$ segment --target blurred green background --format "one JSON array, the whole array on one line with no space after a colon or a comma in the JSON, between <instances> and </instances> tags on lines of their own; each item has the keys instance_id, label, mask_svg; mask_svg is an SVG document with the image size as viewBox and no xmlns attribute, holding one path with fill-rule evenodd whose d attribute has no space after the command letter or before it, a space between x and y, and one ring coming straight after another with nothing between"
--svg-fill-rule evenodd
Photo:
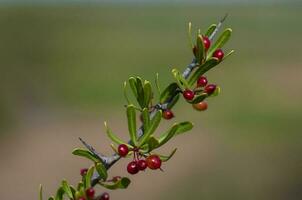
<instances>
[{"instance_id":1,"label":"blurred green background","mask_svg":"<svg viewBox=\"0 0 302 200\"><path fill-rule=\"evenodd\" d=\"M248 1L241 3L235 1L219 3L173 3L166 2L146 3L67 3L61 4L49 3L0 3L0 143L1 175L0 192L3 199L37 199L38 184L43 183L47 195L53 194L61 179L65 177L74 185L78 179L79 168L88 166L88 162L71 155L71 149L80 145L76 137L82 137L102 152L110 153L109 141L104 134L102 122L106 119L121 137L127 138L123 104L122 83L130 75L139 75L154 81L155 73L159 71L162 88L172 80L170 72L173 66L181 70L191 61L192 57L187 41L187 22L192 21L194 28L206 29L210 24L215 23L226 13L230 15L224 26L233 28L233 37L224 50L236 49L236 53L221 65L207 74L209 80L220 85L222 89L221 96L209 100L209 111L201 113L193 111L190 106L182 101L175 109L176 120L190 119L196 124L195 129L190 134L179 137L161 151L165 154L177 145L179 151L174 158L164 166L165 172L145 172L133 177L133 183L128 190L111 192L112 199L184 199L223 200L227 199L262 200L302 199L302 104L302 22L302 6L297 2L277 2L269 1L264 4ZM113 166L112 175L127 175L124 170L127 160Z\"/></svg>"}]
</instances>

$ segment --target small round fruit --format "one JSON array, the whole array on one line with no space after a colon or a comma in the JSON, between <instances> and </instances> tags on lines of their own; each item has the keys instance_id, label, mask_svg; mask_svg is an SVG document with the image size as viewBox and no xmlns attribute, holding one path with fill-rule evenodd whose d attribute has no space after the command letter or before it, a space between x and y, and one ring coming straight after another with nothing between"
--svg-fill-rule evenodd
<instances>
[{"instance_id":1,"label":"small round fruit","mask_svg":"<svg viewBox=\"0 0 302 200\"><path fill-rule=\"evenodd\" d=\"M173 118L174 116L173 112L171 110L165 109L167 110L164 110L162 115L164 119L167 119L168 120Z\"/></svg>"},{"instance_id":2,"label":"small round fruit","mask_svg":"<svg viewBox=\"0 0 302 200\"><path fill-rule=\"evenodd\" d=\"M118 154L122 157L124 157L128 155L129 150L128 146L124 144L120 144L118 147Z\"/></svg>"},{"instance_id":3,"label":"small round fruit","mask_svg":"<svg viewBox=\"0 0 302 200\"><path fill-rule=\"evenodd\" d=\"M88 170L87 168L82 168L80 171L81 176L87 175L86 174Z\"/></svg>"},{"instance_id":4,"label":"small round fruit","mask_svg":"<svg viewBox=\"0 0 302 200\"><path fill-rule=\"evenodd\" d=\"M155 170L160 168L162 163L161 158L160 160L159 156L155 155L150 155L152 156L147 157L147 160L146 158L147 165L150 169Z\"/></svg>"},{"instance_id":5,"label":"small round fruit","mask_svg":"<svg viewBox=\"0 0 302 200\"><path fill-rule=\"evenodd\" d=\"M206 77L204 76L200 76L197 81L197 87L203 87L207 85L208 81Z\"/></svg>"},{"instance_id":6,"label":"small round fruit","mask_svg":"<svg viewBox=\"0 0 302 200\"><path fill-rule=\"evenodd\" d=\"M204 91L209 95L211 95L216 89L216 85L214 84L210 84L208 85L204 88Z\"/></svg>"},{"instance_id":7,"label":"small round fruit","mask_svg":"<svg viewBox=\"0 0 302 200\"><path fill-rule=\"evenodd\" d=\"M138 173L139 169L138 168L137 162L135 161L130 162L127 166L127 169L128 173L133 174L134 174Z\"/></svg>"},{"instance_id":8,"label":"small round fruit","mask_svg":"<svg viewBox=\"0 0 302 200\"><path fill-rule=\"evenodd\" d=\"M141 172L142 171L146 169L147 167L147 162L144 160L140 160L137 162L138 168Z\"/></svg>"},{"instance_id":9,"label":"small round fruit","mask_svg":"<svg viewBox=\"0 0 302 200\"><path fill-rule=\"evenodd\" d=\"M206 51L210 48L211 42L208 37L204 36L202 37L203 39L204 46Z\"/></svg>"},{"instance_id":10,"label":"small round fruit","mask_svg":"<svg viewBox=\"0 0 302 200\"><path fill-rule=\"evenodd\" d=\"M106 192L102 194L100 198L100 200L109 200L110 198L109 194Z\"/></svg>"},{"instance_id":11,"label":"small round fruit","mask_svg":"<svg viewBox=\"0 0 302 200\"><path fill-rule=\"evenodd\" d=\"M213 57L217 58L218 60L222 60L224 56L224 53L222 49L218 49L213 53Z\"/></svg>"},{"instance_id":12,"label":"small round fruit","mask_svg":"<svg viewBox=\"0 0 302 200\"><path fill-rule=\"evenodd\" d=\"M183 91L183 96L186 100L190 100L194 99L195 94L192 90L186 89L187 90Z\"/></svg>"},{"instance_id":13,"label":"small round fruit","mask_svg":"<svg viewBox=\"0 0 302 200\"><path fill-rule=\"evenodd\" d=\"M95 190L92 188L90 188L86 190L86 194L89 198L93 199L95 194Z\"/></svg>"},{"instance_id":14,"label":"small round fruit","mask_svg":"<svg viewBox=\"0 0 302 200\"><path fill-rule=\"evenodd\" d=\"M87 200L83 197L81 197L77 200Z\"/></svg>"},{"instance_id":15,"label":"small round fruit","mask_svg":"<svg viewBox=\"0 0 302 200\"><path fill-rule=\"evenodd\" d=\"M196 104L193 104L193 108L199 111L203 111L207 110L208 106L207 102L203 101Z\"/></svg>"}]
</instances>

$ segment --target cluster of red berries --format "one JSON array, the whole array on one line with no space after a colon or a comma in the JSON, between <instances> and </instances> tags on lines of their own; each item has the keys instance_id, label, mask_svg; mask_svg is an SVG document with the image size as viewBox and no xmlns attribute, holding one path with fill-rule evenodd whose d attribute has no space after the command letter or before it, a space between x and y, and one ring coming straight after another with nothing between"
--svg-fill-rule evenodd
<instances>
[{"instance_id":1,"label":"cluster of red berries","mask_svg":"<svg viewBox=\"0 0 302 200\"><path fill-rule=\"evenodd\" d=\"M88 188L85 192L87 197L89 198L87 199L94 199L95 195L95 190L93 188ZM109 200L110 198L108 193L106 192L104 193L103 193L99 199L100 200ZM86 175L88 170L87 168L84 168L80 170L80 172L81 176L82 176ZM86 200L86 198L85 197L81 197L77 200Z\"/></svg>"},{"instance_id":2,"label":"cluster of red berries","mask_svg":"<svg viewBox=\"0 0 302 200\"><path fill-rule=\"evenodd\" d=\"M159 156L155 155L152 155L148 156L144 159L145 156L140 154L139 149L138 149L135 148L130 150L133 151L134 155L134 159L127 165L127 169L128 173L132 174L136 174L140 171L144 171L147 167L153 170L160 169L162 162ZM122 157L128 156L129 150L128 146L124 144L120 144L118 147L118 154Z\"/></svg>"}]
</instances>

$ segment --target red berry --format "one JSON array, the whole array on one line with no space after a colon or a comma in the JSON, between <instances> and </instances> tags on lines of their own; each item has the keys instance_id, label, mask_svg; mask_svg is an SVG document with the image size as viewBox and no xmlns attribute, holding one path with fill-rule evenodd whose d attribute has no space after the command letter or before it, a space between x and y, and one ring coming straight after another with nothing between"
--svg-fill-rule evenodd
<instances>
[{"instance_id":1,"label":"red berry","mask_svg":"<svg viewBox=\"0 0 302 200\"><path fill-rule=\"evenodd\" d=\"M210 48L211 42L208 37L204 36L201 38L203 38L203 42L204 44L205 50L208 50Z\"/></svg>"},{"instance_id":2,"label":"red berry","mask_svg":"<svg viewBox=\"0 0 302 200\"><path fill-rule=\"evenodd\" d=\"M147 162L144 160L140 160L137 162L138 168L138 169L142 171L146 169L147 167Z\"/></svg>"},{"instance_id":3,"label":"red berry","mask_svg":"<svg viewBox=\"0 0 302 200\"><path fill-rule=\"evenodd\" d=\"M147 165L150 169L155 170L160 168L162 163L161 158L160 160L159 156L155 155L150 155L152 156L147 157L147 160L146 158Z\"/></svg>"},{"instance_id":4,"label":"red berry","mask_svg":"<svg viewBox=\"0 0 302 200\"><path fill-rule=\"evenodd\" d=\"M92 188L90 188L86 190L86 194L89 198L93 199L95 194L95 190Z\"/></svg>"},{"instance_id":5,"label":"red berry","mask_svg":"<svg viewBox=\"0 0 302 200\"><path fill-rule=\"evenodd\" d=\"M134 174L138 173L139 169L138 168L137 162L135 161L130 162L127 166L127 169L128 173L133 174Z\"/></svg>"},{"instance_id":6,"label":"red berry","mask_svg":"<svg viewBox=\"0 0 302 200\"><path fill-rule=\"evenodd\" d=\"M208 85L204 88L204 91L209 95L213 93L216 89L216 85L214 84L210 84Z\"/></svg>"},{"instance_id":7,"label":"red berry","mask_svg":"<svg viewBox=\"0 0 302 200\"><path fill-rule=\"evenodd\" d=\"M193 108L199 111L205 111L208 107L208 106L207 102L203 101L196 104L193 104Z\"/></svg>"},{"instance_id":8,"label":"red berry","mask_svg":"<svg viewBox=\"0 0 302 200\"><path fill-rule=\"evenodd\" d=\"M224 53L222 49L218 49L213 53L213 57L217 58L218 60L222 60L224 56Z\"/></svg>"},{"instance_id":9,"label":"red berry","mask_svg":"<svg viewBox=\"0 0 302 200\"><path fill-rule=\"evenodd\" d=\"M128 155L129 149L127 145L125 144L120 144L118 147L118 152L121 157L124 157Z\"/></svg>"},{"instance_id":10,"label":"red berry","mask_svg":"<svg viewBox=\"0 0 302 200\"><path fill-rule=\"evenodd\" d=\"M164 109L163 115L162 113L163 118L168 120L174 117L174 115L172 111L167 109L165 111Z\"/></svg>"},{"instance_id":11,"label":"red berry","mask_svg":"<svg viewBox=\"0 0 302 200\"><path fill-rule=\"evenodd\" d=\"M100 198L100 200L109 200L110 198L108 197L110 197L108 193L106 192L102 194Z\"/></svg>"},{"instance_id":12,"label":"red berry","mask_svg":"<svg viewBox=\"0 0 302 200\"><path fill-rule=\"evenodd\" d=\"M207 85L208 81L206 77L204 76L200 76L198 80L197 81L197 87L203 87Z\"/></svg>"},{"instance_id":13,"label":"red berry","mask_svg":"<svg viewBox=\"0 0 302 200\"><path fill-rule=\"evenodd\" d=\"M83 197L81 197L77 200L87 200Z\"/></svg>"},{"instance_id":14,"label":"red berry","mask_svg":"<svg viewBox=\"0 0 302 200\"><path fill-rule=\"evenodd\" d=\"M183 93L183 97L188 100L192 100L194 98L195 94L192 90L186 89Z\"/></svg>"},{"instance_id":15,"label":"red berry","mask_svg":"<svg viewBox=\"0 0 302 200\"><path fill-rule=\"evenodd\" d=\"M88 170L87 168L82 168L80 171L81 176L87 175L86 174Z\"/></svg>"}]
</instances>

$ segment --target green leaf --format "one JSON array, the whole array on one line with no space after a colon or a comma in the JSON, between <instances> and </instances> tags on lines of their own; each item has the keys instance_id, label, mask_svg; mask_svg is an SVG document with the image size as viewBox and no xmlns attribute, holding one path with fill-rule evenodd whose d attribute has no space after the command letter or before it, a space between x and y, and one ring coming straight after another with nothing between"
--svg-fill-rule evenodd
<instances>
[{"instance_id":1,"label":"green leaf","mask_svg":"<svg viewBox=\"0 0 302 200\"><path fill-rule=\"evenodd\" d=\"M217 26L216 24L212 24L208 29L205 34L205 36L209 37L215 30Z\"/></svg>"},{"instance_id":2,"label":"green leaf","mask_svg":"<svg viewBox=\"0 0 302 200\"><path fill-rule=\"evenodd\" d=\"M152 87L150 82L146 80L145 79L144 86L144 107L148 107L152 98Z\"/></svg>"},{"instance_id":3,"label":"green leaf","mask_svg":"<svg viewBox=\"0 0 302 200\"><path fill-rule=\"evenodd\" d=\"M228 54L224 56L222 61L224 61L226 59L236 51L232 50L228 53Z\"/></svg>"},{"instance_id":4,"label":"green leaf","mask_svg":"<svg viewBox=\"0 0 302 200\"><path fill-rule=\"evenodd\" d=\"M188 27L188 37L189 45L191 49L194 47L192 39L192 24L193 23L189 22Z\"/></svg>"},{"instance_id":5,"label":"green leaf","mask_svg":"<svg viewBox=\"0 0 302 200\"><path fill-rule=\"evenodd\" d=\"M208 94L206 93L201 93L203 94L195 95L195 96L193 100L189 101L188 102L192 104L196 104L202 101L207 97L208 97Z\"/></svg>"},{"instance_id":6,"label":"green leaf","mask_svg":"<svg viewBox=\"0 0 302 200\"><path fill-rule=\"evenodd\" d=\"M144 108L142 112L143 124L144 131L148 130L150 126L150 121L149 110L148 108Z\"/></svg>"},{"instance_id":7,"label":"green leaf","mask_svg":"<svg viewBox=\"0 0 302 200\"><path fill-rule=\"evenodd\" d=\"M181 94L176 94L167 106L168 109L172 109L177 102L178 102L180 95Z\"/></svg>"},{"instance_id":8,"label":"green leaf","mask_svg":"<svg viewBox=\"0 0 302 200\"><path fill-rule=\"evenodd\" d=\"M151 135L152 135L159 125L162 117L162 111L160 110L158 110L155 115L152 119L150 123L150 127L146 130L145 130L144 134L140 139L139 145L138 145L139 147L146 143Z\"/></svg>"},{"instance_id":9,"label":"green leaf","mask_svg":"<svg viewBox=\"0 0 302 200\"><path fill-rule=\"evenodd\" d=\"M55 200L53 196L51 197L49 197L48 200Z\"/></svg>"},{"instance_id":10,"label":"green leaf","mask_svg":"<svg viewBox=\"0 0 302 200\"><path fill-rule=\"evenodd\" d=\"M124 96L128 104L130 104L130 102L129 98L127 94L127 82L125 81L123 85Z\"/></svg>"},{"instance_id":11,"label":"green leaf","mask_svg":"<svg viewBox=\"0 0 302 200\"><path fill-rule=\"evenodd\" d=\"M217 49L222 48L225 44L230 38L232 33L232 29L228 28L229 29L225 29L224 31L217 40L210 48L208 52L208 56L207 56L208 58L212 57L212 55Z\"/></svg>"},{"instance_id":12,"label":"green leaf","mask_svg":"<svg viewBox=\"0 0 302 200\"><path fill-rule=\"evenodd\" d=\"M117 181L112 184L109 184L101 182L99 184L106 188L111 190L120 189L126 189L129 185L131 182L129 178L124 177L122 178L121 179Z\"/></svg>"},{"instance_id":13,"label":"green leaf","mask_svg":"<svg viewBox=\"0 0 302 200\"><path fill-rule=\"evenodd\" d=\"M72 199L73 197L73 195L68 183L66 180L63 180L62 183L62 187L65 193L68 197L68 198Z\"/></svg>"},{"instance_id":14,"label":"green leaf","mask_svg":"<svg viewBox=\"0 0 302 200\"><path fill-rule=\"evenodd\" d=\"M177 148L176 148L167 156L156 154L160 157L161 161L165 162L169 160L175 153L177 150Z\"/></svg>"},{"instance_id":15,"label":"green leaf","mask_svg":"<svg viewBox=\"0 0 302 200\"><path fill-rule=\"evenodd\" d=\"M63 188L61 187L59 187L56 193L55 200L63 200L63 196L65 192Z\"/></svg>"},{"instance_id":16,"label":"green leaf","mask_svg":"<svg viewBox=\"0 0 302 200\"><path fill-rule=\"evenodd\" d=\"M85 176L85 181L84 179L85 183L84 181L85 189L85 190L91 187L91 181L92 177L95 167L93 166L91 166L88 170Z\"/></svg>"},{"instance_id":17,"label":"green leaf","mask_svg":"<svg viewBox=\"0 0 302 200\"><path fill-rule=\"evenodd\" d=\"M96 170L100 176L100 178L101 176L103 180L106 181L108 176L107 171L107 170L103 164L99 162L98 164L97 162L95 166Z\"/></svg>"},{"instance_id":18,"label":"green leaf","mask_svg":"<svg viewBox=\"0 0 302 200\"><path fill-rule=\"evenodd\" d=\"M205 49L202 36L200 35L198 35L197 40L197 52L196 59L199 64L202 64L205 58Z\"/></svg>"},{"instance_id":19,"label":"green leaf","mask_svg":"<svg viewBox=\"0 0 302 200\"><path fill-rule=\"evenodd\" d=\"M161 135L158 140L159 142L158 148L159 147L165 144L166 143L175 135L178 128L179 124L174 124L168 131L162 134Z\"/></svg>"},{"instance_id":20,"label":"green leaf","mask_svg":"<svg viewBox=\"0 0 302 200\"><path fill-rule=\"evenodd\" d=\"M216 58L211 58L209 59L193 73L188 82L190 86L193 86L196 82L199 77L212 68L216 66L219 62L220 61Z\"/></svg>"},{"instance_id":21,"label":"green leaf","mask_svg":"<svg viewBox=\"0 0 302 200\"><path fill-rule=\"evenodd\" d=\"M43 192L42 189L43 191L42 185L43 184L40 184L39 189L39 200L43 200Z\"/></svg>"},{"instance_id":22,"label":"green leaf","mask_svg":"<svg viewBox=\"0 0 302 200\"><path fill-rule=\"evenodd\" d=\"M89 151L85 149L77 148L73 150L72 154L75 155L87 158L94 162L99 162L100 160Z\"/></svg>"},{"instance_id":23,"label":"green leaf","mask_svg":"<svg viewBox=\"0 0 302 200\"><path fill-rule=\"evenodd\" d=\"M142 107L140 108L144 108L144 93L143 82L141 78L139 77L137 77L136 80L137 97L137 100L139 104Z\"/></svg>"},{"instance_id":24,"label":"green leaf","mask_svg":"<svg viewBox=\"0 0 302 200\"><path fill-rule=\"evenodd\" d=\"M214 97L219 95L221 91L221 88L220 87L216 87L215 91L210 95L208 96L210 97Z\"/></svg>"},{"instance_id":25,"label":"green leaf","mask_svg":"<svg viewBox=\"0 0 302 200\"><path fill-rule=\"evenodd\" d=\"M129 81L130 87L131 88L133 93L136 99L138 95L136 87L136 78L132 77L130 77L128 81Z\"/></svg>"},{"instance_id":26,"label":"green leaf","mask_svg":"<svg viewBox=\"0 0 302 200\"><path fill-rule=\"evenodd\" d=\"M188 121L184 121L186 122L182 122L177 125L179 125L177 130L175 134L178 135L186 132L191 130L193 127L193 123L192 123Z\"/></svg>"},{"instance_id":27,"label":"green leaf","mask_svg":"<svg viewBox=\"0 0 302 200\"><path fill-rule=\"evenodd\" d=\"M125 144L129 147L130 147L132 146L128 144L115 135L111 130L107 124L107 122L104 122L104 125L106 129L107 136L115 143L119 145L120 144Z\"/></svg>"},{"instance_id":28,"label":"green leaf","mask_svg":"<svg viewBox=\"0 0 302 200\"><path fill-rule=\"evenodd\" d=\"M178 87L177 83L172 83L166 88L165 89L161 94L160 97L160 103L164 103L174 96L176 95Z\"/></svg>"},{"instance_id":29,"label":"green leaf","mask_svg":"<svg viewBox=\"0 0 302 200\"><path fill-rule=\"evenodd\" d=\"M130 138L132 142L135 146L137 146L137 142L136 125L136 114L135 107L132 105L128 105L127 108L127 115L128 123L128 127Z\"/></svg>"},{"instance_id":30,"label":"green leaf","mask_svg":"<svg viewBox=\"0 0 302 200\"><path fill-rule=\"evenodd\" d=\"M189 85L186 80L182 75L177 69L173 69L172 72L173 75L176 80L176 81L178 85L181 89L182 91L189 88Z\"/></svg>"},{"instance_id":31,"label":"green leaf","mask_svg":"<svg viewBox=\"0 0 302 200\"><path fill-rule=\"evenodd\" d=\"M80 181L77 186L77 190L79 191L84 189L84 183L81 181Z\"/></svg>"},{"instance_id":32,"label":"green leaf","mask_svg":"<svg viewBox=\"0 0 302 200\"><path fill-rule=\"evenodd\" d=\"M161 93L161 90L159 84L159 75L160 74L156 73L155 83L157 90L160 96Z\"/></svg>"},{"instance_id":33,"label":"green leaf","mask_svg":"<svg viewBox=\"0 0 302 200\"><path fill-rule=\"evenodd\" d=\"M152 135L148 141L148 152L149 152L155 149L159 146L159 141L154 137Z\"/></svg>"}]
</instances>

